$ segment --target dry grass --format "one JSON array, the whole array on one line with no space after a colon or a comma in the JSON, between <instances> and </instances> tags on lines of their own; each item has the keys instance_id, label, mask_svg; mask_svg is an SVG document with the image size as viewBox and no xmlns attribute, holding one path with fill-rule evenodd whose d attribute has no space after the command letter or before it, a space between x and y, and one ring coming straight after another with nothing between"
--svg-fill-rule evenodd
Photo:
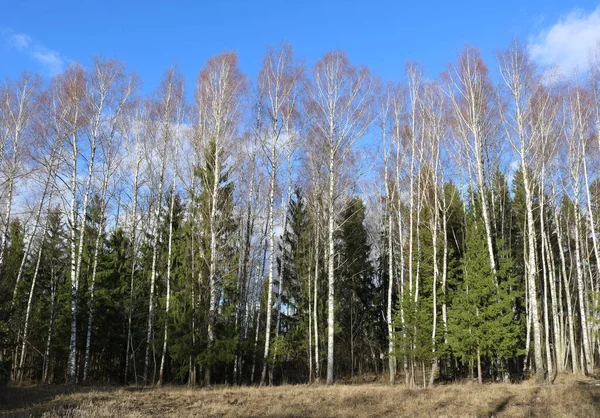
<instances>
[{"instance_id":1,"label":"dry grass","mask_svg":"<svg viewBox=\"0 0 600 418\"><path fill-rule=\"evenodd\" d=\"M139 388L79 388L77 392L62 393L69 388L55 387L46 389L47 394L42 387L25 389L30 391L21 405L6 403L0 394L0 408L8 404L6 414L10 416L79 417L178 417L358 417L402 416L469 417L600 417L600 388L595 381L577 379L563 375L553 386L537 386L527 382L519 384L488 384L480 386L471 383L443 385L430 389L407 389L400 385L393 387L378 384L366 385L339 385L331 387L311 385L284 386L263 388L249 387L217 387L209 389L191 389L183 387L167 387L155 389ZM32 398L36 391L40 398L35 404ZM11 388L16 394L19 389ZM55 395L49 396L54 389Z\"/></svg>"}]
</instances>

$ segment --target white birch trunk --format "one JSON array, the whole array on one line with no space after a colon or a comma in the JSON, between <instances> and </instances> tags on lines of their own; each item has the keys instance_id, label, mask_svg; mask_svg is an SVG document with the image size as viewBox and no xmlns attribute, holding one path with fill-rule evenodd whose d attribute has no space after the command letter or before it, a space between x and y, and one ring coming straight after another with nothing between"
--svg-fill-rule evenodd
<instances>
[{"instance_id":1,"label":"white birch trunk","mask_svg":"<svg viewBox=\"0 0 600 418\"><path fill-rule=\"evenodd\" d=\"M266 382L266 377L269 357L272 315L272 303L274 280L274 257L275 248L274 243L275 239L274 228L274 198L276 183L277 164L276 161L277 155L276 144L277 138L273 134L271 148L271 166L269 204L268 224L269 226L269 264L267 298L266 315L265 344L263 358L263 365L260 384L262 387Z\"/></svg>"},{"instance_id":2,"label":"white birch trunk","mask_svg":"<svg viewBox=\"0 0 600 418\"><path fill-rule=\"evenodd\" d=\"M133 349L132 323L133 309L134 283L136 264L136 240L138 199L139 185L139 171L141 160L137 159L135 167L134 174L133 188L132 192L133 196L131 224L130 238L131 252L131 267L130 280L127 334L126 358L125 365L125 383L127 383L128 379L130 352L131 351L132 358L134 356ZM133 376L137 385L137 375Z\"/></svg>"},{"instance_id":3,"label":"white birch trunk","mask_svg":"<svg viewBox=\"0 0 600 418\"><path fill-rule=\"evenodd\" d=\"M56 299L56 289L57 287L54 266L52 266L51 269L51 295L50 293L51 303L50 312L48 326L48 331L46 339L46 346L44 354L43 373L42 382L46 385L49 381L50 357L51 346L54 328L55 311Z\"/></svg>"},{"instance_id":4,"label":"white birch trunk","mask_svg":"<svg viewBox=\"0 0 600 418\"><path fill-rule=\"evenodd\" d=\"M145 355L143 380L146 385L148 382L148 375L150 363L150 349L154 350L153 337L155 287L157 275L156 269L158 253L159 227L161 212L164 179L166 166L166 156L170 133L170 122L168 113L170 109L172 97L172 84L169 83L165 104L163 126L163 140L160 167L160 172L158 182L158 189L155 200L155 208L152 224L152 263L150 281L150 289L148 315L146 339L146 348Z\"/></svg>"},{"instance_id":5,"label":"white birch trunk","mask_svg":"<svg viewBox=\"0 0 600 418\"><path fill-rule=\"evenodd\" d=\"M13 112L9 94L5 98L5 109L0 108L1 113L5 113L6 120L12 120L7 137L12 136L12 145L13 153L10 164L6 181L8 186L8 190L6 200L6 207L0 232L0 268L3 267L5 260L5 253L10 223L12 206L14 194L14 185L17 172L17 165L23 132L27 125L31 116L30 113L31 101L37 84L27 76L23 79L23 83L17 87L18 105L16 114ZM5 159L4 152L5 141L3 141L1 162Z\"/></svg>"},{"instance_id":6,"label":"white birch trunk","mask_svg":"<svg viewBox=\"0 0 600 418\"><path fill-rule=\"evenodd\" d=\"M582 263L581 259L580 228L581 226L579 210L576 206L575 210L575 222L574 226L575 236L575 258L577 281L578 300L580 311L580 317L582 340L583 341L582 348L585 362L584 367L584 373L589 374L593 372L593 363L589 336L587 312L587 305L585 295L585 290Z\"/></svg>"},{"instance_id":7,"label":"white birch trunk","mask_svg":"<svg viewBox=\"0 0 600 418\"><path fill-rule=\"evenodd\" d=\"M319 255L320 233L320 223L318 209L317 205L316 223L315 254L314 286L313 309L314 332L315 356L315 380L318 384L320 380L320 369L319 346L318 312L318 288L319 266Z\"/></svg>"},{"instance_id":8,"label":"white birch trunk","mask_svg":"<svg viewBox=\"0 0 600 418\"><path fill-rule=\"evenodd\" d=\"M46 228L44 228L43 235L39 250L36 264L35 269L33 276L29 294L24 325L20 358L19 367L18 377L19 382L23 382L24 370L24 366L26 355L26 348L28 341L29 322L32 306L33 297L39 271L40 262L42 257L43 247L45 240L46 232Z\"/></svg>"},{"instance_id":9,"label":"white birch trunk","mask_svg":"<svg viewBox=\"0 0 600 418\"><path fill-rule=\"evenodd\" d=\"M328 205L328 255L327 259L328 263L328 339L327 366L327 384L331 386L334 382L334 333L335 329L334 310L335 309L334 302L334 257L335 253L334 244L334 186L335 176L334 165L335 149L332 145L330 152L329 159L329 182Z\"/></svg>"},{"instance_id":10,"label":"white birch trunk","mask_svg":"<svg viewBox=\"0 0 600 418\"><path fill-rule=\"evenodd\" d=\"M19 268L15 285L13 292L13 296L11 304L11 308L13 307L16 299L18 287L23 275L25 265L30 253L32 242L40 223L45 200L50 188L54 188L54 182L56 178L54 165L55 149L53 149L50 158L50 163L48 167L48 171L41 196L38 205L38 209L35 217L34 226L23 255Z\"/></svg>"},{"instance_id":11,"label":"white birch trunk","mask_svg":"<svg viewBox=\"0 0 600 418\"><path fill-rule=\"evenodd\" d=\"M90 297L88 313L86 343L84 361L83 378L83 382L86 382L88 377L90 356L92 334L93 316L95 297L95 286L97 274L98 259L100 246L103 233L104 233L104 220L106 203L105 202L107 192L109 176L108 169L105 174L102 187L101 198L100 224L98 229L98 233L94 245L92 276L91 283L89 289Z\"/></svg>"},{"instance_id":12,"label":"white birch trunk","mask_svg":"<svg viewBox=\"0 0 600 418\"><path fill-rule=\"evenodd\" d=\"M568 316L569 346L571 354L571 360L572 370L574 374L580 374L579 363L575 341L574 322L574 317L571 299L570 284L569 277L567 273L566 260L564 252L564 242L560 223L558 206L555 206L554 213L554 217L556 225L557 238L559 247L559 253L561 261L561 265L562 281L564 285L566 295L567 315Z\"/></svg>"},{"instance_id":13,"label":"white birch trunk","mask_svg":"<svg viewBox=\"0 0 600 418\"><path fill-rule=\"evenodd\" d=\"M167 265L166 288L165 320L161 361L158 384L162 385L164 381L164 370L167 350L168 332L168 326L170 303L171 289L172 252L173 230L173 222L175 198L176 191L177 177L178 151L179 144L175 143L175 153L174 164L175 168L173 176L173 180L171 190L171 196L169 218L169 229L168 246Z\"/></svg>"},{"instance_id":14,"label":"white birch trunk","mask_svg":"<svg viewBox=\"0 0 600 418\"><path fill-rule=\"evenodd\" d=\"M386 317L388 337L388 357L389 379L390 384L395 384L396 364L394 353L393 321L392 312L393 290L394 279L393 256L393 234L392 211L392 205L393 197L391 196L388 175L388 163L387 156L384 160L384 179L386 195L386 202L385 215L387 219L387 234L388 278L387 301L387 308Z\"/></svg>"}]
</instances>

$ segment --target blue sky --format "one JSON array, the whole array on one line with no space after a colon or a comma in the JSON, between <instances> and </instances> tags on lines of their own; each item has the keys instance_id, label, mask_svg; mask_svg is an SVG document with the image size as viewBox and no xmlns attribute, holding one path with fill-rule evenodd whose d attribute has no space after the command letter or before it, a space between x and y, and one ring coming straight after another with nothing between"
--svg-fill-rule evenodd
<instances>
[{"instance_id":1,"label":"blue sky","mask_svg":"<svg viewBox=\"0 0 600 418\"><path fill-rule=\"evenodd\" d=\"M188 89L192 89L196 74L210 56L230 49L238 52L242 70L252 77L256 75L267 45L287 41L293 46L297 56L311 65L330 49L345 49L353 63L368 65L384 79L400 80L407 60L419 62L431 77L438 75L467 43L480 48L491 67L495 67L493 58L496 51L507 46L513 37L517 37L530 44L531 53L540 64L580 65L591 46L600 35L600 9L597 2L584 1L574 2L549 0L521 1L508 0L495 2L475 1L368 1L340 0L321 2L312 0L284 1L263 0L257 1L175 1L147 2L123 0L117 1L4 1L0 11L0 78L14 78L23 70L32 70L48 76L59 71L74 60L87 66L94 55L121 59L141 76L144 92L153 91L165 69L176 63L185 75Z\"/></svg>"}]
</instances>

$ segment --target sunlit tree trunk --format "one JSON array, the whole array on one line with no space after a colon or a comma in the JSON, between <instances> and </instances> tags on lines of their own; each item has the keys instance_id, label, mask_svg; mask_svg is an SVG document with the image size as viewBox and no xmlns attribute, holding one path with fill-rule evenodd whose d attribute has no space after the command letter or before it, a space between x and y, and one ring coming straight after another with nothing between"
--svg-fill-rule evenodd
<instances>
[{"instance_id":1,"label":"sunlit tree trunk","mask_svg":"<svg viewBox=\"0 0 600 418\"><path fill-rule=\"evenodd\" d=\"M393 249L393 231L392 212L393 196L391 195L389 175L388 174L388 167L389 163L388 158L389 150L386 144L386 134L387 124L385 120L382 123L382 134L384 153L384 183L386 196L384 212L384 218L387 222L387 259L388 279L386 316L388 340L388 357L389 379L390 384L395 384L396 364L394 353L393 320L392 312L394 277L394 266L393 262L394 258Z\"/></svg>"},{"instance_id":2,"label":"sunlit tree trunk","mask_svg":"<svg viewBox=\"0 0 600 418\"><path fill-rule=\"evenodd\" d=\"M4 89L0 89L0 123L6 126L0 126L0 130L5 132L6 136L0 144L0 168L6 164L6 173L1 173L7 189L5 200L5 208L0 225L0 268L4 266L6 249L15 189L15 181L20 170L19 163L25 164L25 161L21 161L25 155L22 151L25 132L34 113L37 91L40 81L34 76L24 74L12 87L8 82ZM6 148L10 142L12 155L6 156ZM15 288L19 285L17 281Z\"/></svg>"},{"instance_id":3,"label":"sunlit tree trunk","mask_svg":"<svg viewBox=\"0 0 600 418\"><path fill-rule=\"evenodd\" d=\"M175 146L174 167L174 171L171 190L171 194L169 214L169 232L168 239L167 262L166 290L165 316L163 342L158 384L162 386L164 379L164 371L167 351L168 333L169 313L171 293L172 256L173 228L173 221L175 201L177 180L178 153L179 147L178 141L176 141Z\"/></svg>"},{"instance_id":4,"label":"sunlit tree trunk","mask_svg":"<svg viewBox=\"0 0 600 418\"><path fill-rule=\"evenodd\" d=\"M578 301L580 312L580 321L582 338L583 366L584 373L589 374L593 372L593 362L592 345L590 339L587 305L586 290L584 274L583 257L581 245L581 233L582 229L580 201L581 193L580 186L582 171L582 159L585 158L584 151L584 145L586 138L585 132L588 119L580 88L576 87L570 92L569 107L570 112L568 144L570 177L573 200L574 221L575 265L577 282Z\"/></svg>"},{"instance_id":5,"label":"sunlit tree trunk","mask_svg":"<svg viewBox=\"0 0 600 418\"><path fill-rule=\"evenodd\" d=\"M263 369L261 377L261 385L265 385L269 356L272 323L272 300L274 285L275 255L274 201L277 184L277 179L280 162L280 137L282 132L289 133L286 129L286 121L288 121L286 109L291 108L292 112L295 104L297 86L302 69L294 63L291 48L283 44L280 48L268 51L263 66L259 75L259 82L261 94L266 100L267 113L270 123L268 135L270 152L269 164L270 184L268 221L269 227L269 270L265 338L265 346L263 358ZM278 293L278 308L276 333L278 333L282 285L280 279ZM285 220L285 205L282 203L282 224Z\"/></svg>"},{"instance_id":6,"label":"sunlit tree trunk","mask_svg":"<svg viewBox=\"0 0 600 418\"><path fill-rule=\"evenodd\" d=\"M44 356L42 382L46 384L49 382L50 359L50 355L52 339L54 330L54 325L56 305L56 294L57 286L54 267L53 264L51 268L50 287L50 311L48 321L48 330L46 338L46 342Z\"/></svg>"},{"instance_id":7,"label":"sunlit tree trunk","mask_svg":"<svg viewBox=\"0 0 600 418\"><path fill-rule=\"evenodd\" d=\"M496 277L497 268L494 250L492 224L489 208L489 199L487 188L485 160L484 156L489 145L488 137L498 122L496 111L496 96L494 88L489 79L487 69L477 50L467 47L459 57L459 62L446 74L449 85L449 95L457 122L456 131L473 165L486 233L487 246L492 274Z\"/></svg>"},{"instance_id":8,"label":"sunlit tree trunk","mask_svg":"<svg viewBox=\"0 0 600 418\"><path fill-rule=\"evenodd\" d=\"M221 281L218 275L218 264L222 256L218 243L221 233L218 223L221 215L219 207L220 203L223 169L227 161L227 151L236 132L240 119L239 107L246 87L246 78L239 72L236 53L224 53L211 58L200 72L196 84L197 137L200 142L195 145L198 150L202 145L206 149L213 149L207 162L211 178L207 179L208 187L207 194L210 202L207 216L208 222L209 254L205 256L208 267L209 301L207 320L208 354L212 353L215 345L218 308L221 289ZM208 365L205 369L204 383L209 386L211 382L212 365Z\"/></svg>"},{"instance_id":9,"label":"sunlit tree trunk","mask_svg":"<svg viewBox=\"0 0 600 418\"><path fill-rule=\"evenodd\" d=\"M402 135L401 130L404 107L404 94L399 88L395 88L393 93L392 104L394 132L393 140L395 147L395 186L396 190L395 195L395 204L396 220L398 235L398 243L397 248L399 248L398 276L398 295L400 302L399 306L400 324L402 331L402 344L406 346L405 317L404 307L405 297L405 262L404 245L405 247L401 207L400 186L401 178L400 174L406 157L402 151ZM407 358L405 353L403 359L403 367L408 384L408 379Z\"/></svg>"},{"instance_id":10,"label":"sunlit tree trunk","mask_svg":"<svg viewBox=\"0 0 600 418\"><path fill-rule=\"evenodd\" d=\"M141 142L141 135L138 130L133 132L134 140L133 144L127 144L134 148L128 151L134 155L134 162L133 183L131 192L132 196L132 207L130 233L129 231L131 265L129 281L129 304L127 310L127 340L124 377L126 383L128 382L129 364L131 358L135 364L135 352L133 346L132 320L134 308L135 276L136 269L137 247L138 200L140 184L140 168L142 163ZM135 113L133 120L143 123L139 117L140 113ZM137 374L134 372L134 379L137 385Z\"/></svg>"},{"instance_id":11,"label":"sunlit tree trunk","mask_svg":"<svg viewBox=\"0 0 600 418\"><path fill-rule=\"evenodd\" d=\"M332 386L334 379L334 340L335 324L334 313L335 309L334 300L334 258L335 254L334 239L334 193L335 171L335 148L331 146L329 157L329 180L327 206L328 232L328 237L327 241L328 247L327 259L328 267L328 298L327 302L328 314L328 318L327 322L328 326L327 379L327 384ZM333 122L331 128L331 134L333 137Z\"/></svg>"},{"instance_id":12,"label":"sunlit tree trunk","mask_svg":"<svg viewBox=\"0 0 600 418\"><path fill-rule=\"evenodd\" d=\"M65 74L61 85L58 86L58 100L63 100L67 119L61 119L58 123L64 123L67 134L70 138L71 156L71 179L70 188L71 198L69 210L70 250L70 277L71 327L68 366L69 384L76 384L76 359L77 307L79 282L77 272L78 264L77 243L78 215L77 195L79 147L78 141L79 117L84 79L83 71L79 68L75 67ZM88 162L88 178L90 169L93 165L93 157ZM91 148L91 156L95 155L95 148ZM79 235L84 235L82 230ZM59 96L64 93L64 97Z\"/></svg>"},{"instance_id":13,"label":"sunlit tree trunk","mask_svg":"<svg viewBox=\"0 0 600 418\"><path fill-rule=\"evenodd\" d=\"M274 226L274 200L275 186L277 167L276 160L277 156L276 151L276 140L274 136L272 139L271 158L271 168L269 202L268 222L269 234L269 260L268 283L267 297L266 314L265 339L265 347L263 357L263 367L261 377L261 386L266 383L267 371L271 332L272 302L274 279L275 246L274 243L275 239Z\"/></svg>"},{"instance_id":14,"label":"sunlit tree trunk","mask_svg":"<svg viewBox=\"0 0 600 418\"><path fill-rule=\"evenodd\" d=\"M28 260L31 248L31 245L36 234L39 226L42 220L41 217L45 201L49 194L50 196L49 200L50 200L55 186L56 172L58 170L57 161L58 144L55 144L50 152L46 166L47 172L42 193L39 201L34 221L34 225L20 264L13 294L11 305L14 306L17 294L18 286L21 280L25 267L26 261Z\"/></svg>"},{"instance_id":15,"label":"sunlit tree trunk","mask_svg":"<svg viewBox=\"0 0 600 418\"><path fill-rule=\"evenodd\" d=\"M315 242L315 260L314 275L313 318L314 323L313 327L314 331L315 351L315 381L319 383L321 374L320 371L319 342L318 313L318 288L319 266L319 256L320 234L320 224L319 215L317 212L316 230L314 244Z\"/></svg>"},{"instance_id":16,"label":"sunlit tree trunk","mask_svg":"<svg viewBox=\"0 0 600 418\"><path fill-rule=\"evenodd\" d=\"M336 165L344 161L351 152L353 144L361 137L372 122L371 102L372 80L368 69L352 67L345 54L338 51L328 53L314 65L314 80L310 88L310 101L308 107L315 136L328 160L323 162L327 167L328 184L327 201L327 252L328 274L328 299L327 303L328 325L327 384L334 384L334 352L335 310L334 289L335 281L334 262L335 250L334 239L336 195L335 188L341 168Z\"/></svg>"},{"instance_id":17,"label":"sunlit tree trunk","mask_svg":"<svg viewBox=\"0 0 600 418\"><path fill-rule=\"evenodd\" d=\"M31 285L28 299L23 332L21 351L19 366L19 371L18 378L19 382L23 382L24 372L24 368L28 338L29 324L32 306L33 297L36 285L40 264L42 258L43 246L45 241L46 231L44 228L36 263Z\"/></svg>"},{"instance_id":18,"label":"sunlit tree trunk","mask_svg":"<svg viewBox=\"0 0 600 418\"><path fill-rule=\"evenodd\" d=\"M528 256L525 261L527 265L528 297L530 311L532 316L536 375L536 380L539 384L544 381L545 374L542 351L542 335L541 335L537 292L536 235L533 208L533 192L531 163L535 156L536 138L530 138L526 131L526 126L531 98L531 90L535 87L530 70L531 66L524 50L517 44L501 57L502 65L502 75L511 95L514 105L513 117L515 121L513 128L519 142L513 146L519 151L525 196ZM535 128L533 134L539 136Z\"/></svg>"},{"instance_id":19,"label":"sunlit tree trunk","mask_svg":"<svg viewBox=\"0 0 600 418\"><path fill-rule=\"evenodd\" d=\"M144 372L143 377L144 383L148 384L148 375L150 364L150 351L154 349L153 338L155 300L155 286L157 275L159 228L162 209L162 199L167 158L167 151L173 135L171 119L179 108L183 93L183 89L181 77L177 71L173 68L166 73L161 85L161 96L158 110L160 119L161 127L159 134L161 139L160 164L158 179L158 189L154 198L155 208L152 223L152 262L150 274L150 285L146 339L146 346L144 364Z\"/></svg>"}]
</instances>

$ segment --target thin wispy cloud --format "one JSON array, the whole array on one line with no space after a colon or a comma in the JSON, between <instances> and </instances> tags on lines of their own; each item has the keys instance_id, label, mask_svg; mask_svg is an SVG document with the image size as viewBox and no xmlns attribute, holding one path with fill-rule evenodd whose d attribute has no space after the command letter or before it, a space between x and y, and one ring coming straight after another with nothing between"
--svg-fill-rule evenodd
<instances>
[{"instance_id":1,"label":"thin wispy cloud","mask_svg":"<svg viewBox=\"0 0 600 418\"><path fill-rule=\"evenodd\" d=\"M542 29L530 37L528 48L531 58L540 65L544 67L554 67L564 75L569 75L575 72L580 73L586 71L589 67L590 56L597 47L600 37L600 6L591 12L586 12L579 10L572 11L550 26Z\"/></svg>"},{"instance_id":2,"label":"thin wispy cloud","mask_svg":"<svg viewBox=\"0 0 600 418\"><path fill-rule=\"evenodd\" d=\"M1 33L5 43L11 48L18 52L26 55L42 66L49 75L53 75L63 71L68 61L58 52L45 46L28 35L23 33L16 33L11 30L6 30Z\"/></svg>"},{"instance_id":3,"label":"thin wispy cloud","mask_svg":"<svg viewBox=\"0 0 600 418\"><path fill-rule=\"evenodd\" d=\"M9 36L9 42L18 52L23 52L32 45L32 38L25 34L13 34Z\"/></svg>"}]
</instances>

